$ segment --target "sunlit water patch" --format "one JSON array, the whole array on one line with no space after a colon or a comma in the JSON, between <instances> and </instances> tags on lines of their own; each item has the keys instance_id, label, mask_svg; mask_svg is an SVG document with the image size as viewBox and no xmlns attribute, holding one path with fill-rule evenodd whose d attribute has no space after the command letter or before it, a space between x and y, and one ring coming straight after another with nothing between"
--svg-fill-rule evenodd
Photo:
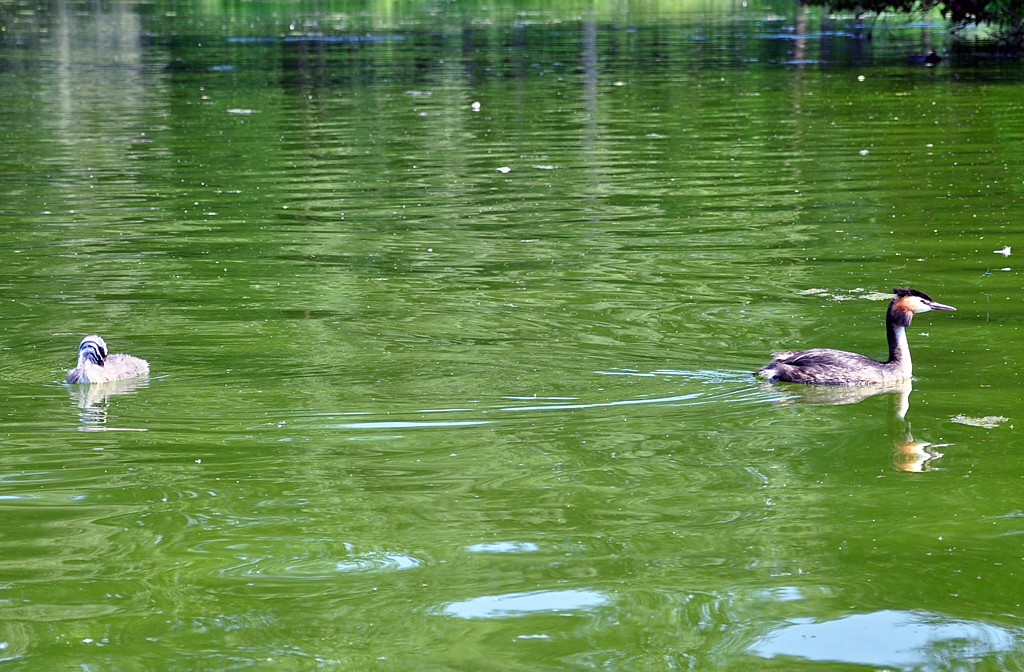
<instances>
[{"instance_id":1,"label":"sunlit water patch","mask_svg":"<svg viewBox=\"0 0 1024 672\"><path fill-rule=\"evenodd\" d=\"M531 542L503 541L498 542L478 543L467 547L467 550L474 553L527 553L539 551L539 546Z\"/></svg>"},{"instance_id":2,"label":"sunlit water patch","mask_svg":"<svg viewBox=\"0 0 1024 672\"><path fill-rule=\"evenodd\" d=\"M967 621L925 612L886 611L853 615L831 620L797 619L761 638L748 649L751 653L768 658L783 656L819 662L828 662L912 670L945 670L956 661L972 660L976 661L987 660L1012 666L1024 656L1024 633L1018 628L1010 628L980 621Z\"/></svg>"},{"instance_id":3,"label":"sunlit water patch","mask_svg":"<svg viewBox=\"0 0 1024 672\"><path fill-rule=\"evenodd\" d=\"M507 618L542 613L554 613L567 615L592 610L609 603L609 597L600 592L584 590L563 590L559 591L540 591L525 593L514 593L492 596L484 596L451 603L443 608L442 613L466 619L491 618Z\"/></svg>"}]
</instances>

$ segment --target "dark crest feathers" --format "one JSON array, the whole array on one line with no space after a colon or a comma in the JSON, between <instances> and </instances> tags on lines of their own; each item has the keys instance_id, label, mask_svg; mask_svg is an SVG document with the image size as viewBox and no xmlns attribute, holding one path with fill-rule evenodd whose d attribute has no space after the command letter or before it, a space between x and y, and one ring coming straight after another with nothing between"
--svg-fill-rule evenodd
<instances>
[{"instance_id":1,"label":"dark crest feathers","mask_svg":"<svg viewBox=\"0 0 1024 672\"><path fill-rule=\"evenodd\" d=\"M906 288L893 288L893 294L897 297L911 296L921 298L928 301L932 301L932 299L926 294L917 290L908 287Z\"/></svg>"},{"instance_id":2,"label":"dark crest feathers","mask_svg":"<svg viewBox=\"0 0 1024 672\"><path fill-rule=\"evenodd\" d=\"M107 348L105 342L97 337L90 336L83 339L79 347L79 352L80 356L85 358L86 361L90 361L96 365L103 366L108 354Z\"/></svg>"}]
</instances>

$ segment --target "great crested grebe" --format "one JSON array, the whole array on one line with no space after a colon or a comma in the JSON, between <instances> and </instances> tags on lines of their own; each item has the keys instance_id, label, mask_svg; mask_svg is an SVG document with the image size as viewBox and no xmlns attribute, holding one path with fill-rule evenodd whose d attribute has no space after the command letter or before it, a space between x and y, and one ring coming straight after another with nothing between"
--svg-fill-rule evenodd
<instances>
[{"instance_id":1,"label":"great crested grebe","mask_svg":"<svg viewBox=\"0 0 1024 672\"><path fill-rule=\"evenodd\" d=\"M150 373L147 361L136 357L121 353L109 355L105 341L99 335L88 335L81 341L78 351L78 365L69 372L66 379L67 383L102 383L132 378Z\"/></svg>"},{"instance_id":2,"label":"great crested grebe","mask_svg":"<svg viewBox=\"0 0 1024 672\"><path fill-rule=\"evenodd\" d=\"M781 352L772 354L772 362L754 374L769 381L780 381L824 385L851 385L885 383L907 379L912 376L912 365L905 330L911 323L914 314L933 310L956 311L954 307L935 302L927 295L911 288L893 288L895 296L888 306L886 318L889 358L885 363L858 354L832 349L816 348L798 352Z\"/></svg>"}]
</instances>

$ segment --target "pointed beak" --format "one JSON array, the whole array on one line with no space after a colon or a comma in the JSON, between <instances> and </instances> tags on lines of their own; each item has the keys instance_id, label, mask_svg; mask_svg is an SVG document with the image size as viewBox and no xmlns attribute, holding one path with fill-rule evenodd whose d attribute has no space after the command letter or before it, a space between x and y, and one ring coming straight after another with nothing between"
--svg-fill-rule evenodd
<instances>
[{"instance_id":1,"label":"pointed beak","mask_svg":"<svg viewBox=\"0 0 1024 672\"><path fill-rule=\"evenodd\" d=\"M931 301L927 303L932 310L952 311L958 310L954 307L936 302Z\"/></svg>"}]
</instances>

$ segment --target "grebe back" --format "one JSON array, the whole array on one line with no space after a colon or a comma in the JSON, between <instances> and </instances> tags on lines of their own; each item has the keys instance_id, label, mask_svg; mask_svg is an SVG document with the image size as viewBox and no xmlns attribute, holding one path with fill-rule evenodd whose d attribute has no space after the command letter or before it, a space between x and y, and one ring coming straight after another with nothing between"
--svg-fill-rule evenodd
<instances>
[{"instance_id":1,"label":"grebe back","mask_svg":"<svg viewBox=\"0 0 1024 672\"><path fill-rule=\"evenodd\" d=\"M882 362L854 353L832 349L818 348L798 352L790 351L773 354L771 363L759 370L755 375L770 381L779 381L825 385L851 385L894 382L912 377L912 365L905 329L910 326L914 314L933 310L956 311L954 307L936 302L922 292L909 288L894 288L894 297L888 307L886 318L889 360Z\"/></svg>"}]
</instances>

